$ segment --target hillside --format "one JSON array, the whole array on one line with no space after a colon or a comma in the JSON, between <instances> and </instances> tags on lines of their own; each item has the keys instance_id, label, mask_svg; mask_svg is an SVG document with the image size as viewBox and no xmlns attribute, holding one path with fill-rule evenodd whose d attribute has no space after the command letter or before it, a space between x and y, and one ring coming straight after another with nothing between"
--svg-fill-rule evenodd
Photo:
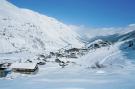
<instances>
[{"instance_id":1,"label":"hillside","mask_svg":"<svg viewBox=\"0 0 135 89\"><path fill-rule=\"evenodd\" d=\"M32 52L42 52L46 50L49 51L53 50L57 50L66 46L80 47L83 45L79 40L80 36L75 32L73 30L70 26L66 25L51 17L46 16L30 10L26 9L19 8L13 5L5 0L1 0L0 3L0 39L1 45L0 43L1 50L0 48L0 53L6 53L11 52L20 51L24 50Z\"/></svg>"}]
</instances>

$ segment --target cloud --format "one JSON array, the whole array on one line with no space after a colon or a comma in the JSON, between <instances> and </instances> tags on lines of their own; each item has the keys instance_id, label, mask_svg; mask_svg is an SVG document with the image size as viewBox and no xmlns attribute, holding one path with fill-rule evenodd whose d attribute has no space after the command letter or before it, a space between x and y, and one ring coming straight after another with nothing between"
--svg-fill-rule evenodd
<instances>
[{"instance_id":1,"label":"cloud","mask_svg":"<svg viewBox=\"0 0 135 89\"><path fill-rule=\"evenodd\" d=\"M79 34L85 38L91 39L92 38L96 36L103 36L117 34L124 34L129 32L135 30L135 24L130 24L124 27L104 27L98 28L86 27L83 25L79 26L75 26L73 27L77 30L74 30L79 33Z\"/></svg>"},{"instance_id":2,"label":"cloud","mask_svg":"<svg viewBox=\"0 0 135 89\"><path fill-rule=\"evenodd\" d=\"M127 26L131 27L135 27L135 24L130 24Z\"/></svg>"}]
</instances>

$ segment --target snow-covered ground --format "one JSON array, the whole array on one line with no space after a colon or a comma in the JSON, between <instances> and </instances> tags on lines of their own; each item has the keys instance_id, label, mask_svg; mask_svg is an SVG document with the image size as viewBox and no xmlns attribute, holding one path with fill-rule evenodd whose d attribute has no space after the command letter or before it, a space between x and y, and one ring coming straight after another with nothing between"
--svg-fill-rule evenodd
<instances>
[{"instance_id":1,"label":"snow-covered ground","mask_svg":"<svg viewBox=\"0 0 135 89\"><path fill-rule=\"evenodd\" d=\"M107 47L95 50L82 57L79 59L69 59L71 60L77 63L78 64L70 64L64 68L61 68L58 64L58 63L53 62L49 62L45 65L41 66L39 66L39 70L37 74L33 75L18 74L12 73L10 74L5 78L0 79L0 89L26 89L30 88L35 89L134 89L135 87L135 62L133 52L134 54L134 50L130 49L128 49L128 54L125 52L119 50L119 52L117 48L120 44L117 44L112 47L113 49ZM100 59L104 59L100 61L103 63L105 61L106 61L108 65L105 66L107 67L101 68L97 68L93 69L89 67L91 64L92 63L94 64L93 60L95 59L95 61L99 61ZM106 51L109 50L108 52ZM104 58L105 56L105 60Z\"/></svg>"},{"instance_id":2,"label":"snow-covered ground","mask_svg":"<svg viewBox=\"0 0 135 89\"><path fill-rule=\"evenodd\" d=\"M100 69L96 70L98 69L93 70L91 69L80 68L79 66L75 66L71 65L70 67L62 68L61 68L56 65L54 67L54 63L51 67L51 64L47 64L50 66L42 66L40 69L38 74L34 75L14 75L13 79L7 79L9 78L4 79L0 79L0 89L30 89L28 88L37 89L134 89L135 85L134 86L135 80L135 70L134 72L135 66L128 66L124 68L118 68L120 67L114 68Z\"/></svg>"}]
</instances>

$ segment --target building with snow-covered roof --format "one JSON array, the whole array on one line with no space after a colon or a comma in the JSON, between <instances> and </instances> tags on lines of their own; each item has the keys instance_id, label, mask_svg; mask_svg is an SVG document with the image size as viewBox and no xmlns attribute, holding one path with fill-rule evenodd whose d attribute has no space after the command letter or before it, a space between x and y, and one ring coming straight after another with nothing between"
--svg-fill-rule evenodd
<instances>
[{"instance_id":1,"label":"building with snow-covered roof","mask_svg":"<svg viewBox=\"0 0 135 89\"><path fill-rule=\"evenodd\" d=\"M31 73L36 71L37 69L38 71L38 67L37 63L13 63L11 66L11 67L14 72L27 73Z\"/></svg>"}]
</instances>

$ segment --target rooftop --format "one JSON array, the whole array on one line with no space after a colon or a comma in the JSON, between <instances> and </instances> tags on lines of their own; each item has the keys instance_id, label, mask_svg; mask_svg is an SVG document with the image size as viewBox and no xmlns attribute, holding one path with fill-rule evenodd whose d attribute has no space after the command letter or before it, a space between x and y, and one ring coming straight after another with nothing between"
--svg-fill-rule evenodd
<instances>
[{"instance_id":1,"label":"rooftop","mask_svg":"<svg viewBox=\"0 0 135 89\"><path fill-rule=\"evenodd\" d=\"M11 68L15 68L24 69L34 69L36 67L37 63L13 63L11 66Z\"/></svg>"}]
</instances>

